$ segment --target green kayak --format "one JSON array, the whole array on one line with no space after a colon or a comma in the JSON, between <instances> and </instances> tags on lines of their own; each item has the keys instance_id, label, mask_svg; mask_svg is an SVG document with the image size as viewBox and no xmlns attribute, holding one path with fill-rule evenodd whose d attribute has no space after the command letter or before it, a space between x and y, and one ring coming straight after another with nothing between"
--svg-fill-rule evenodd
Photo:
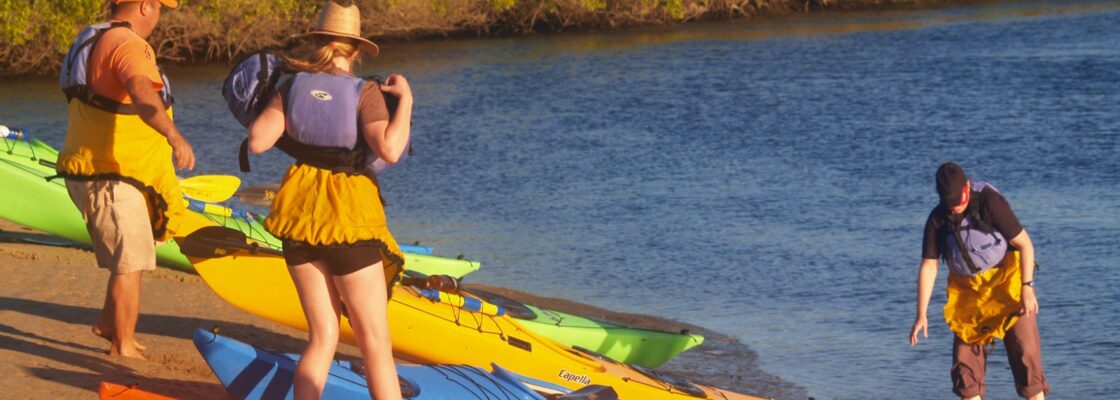
<instances>
[{"instance_id":1,"label":"green kayak","mask_svg":"<svg viewBox=\"0 0 1120 400\"><path fill-rule=\"evenodd\" d=\"M0 217L22 225L80 243L89 243L89 236L80 214L71 201L62 179L46 180L45 178L56 175L54 163L57 159L58 151L33 137L0 137L0 187L6 188L0 192ZM214 204L191 201L187 208L205 216L219 225L233 228L246 233L250 237L279 249L280 241L266 231L254 215ZM461 277L480 268L480 262L411 253L405 252L406 268L426 274L440 274ZM186 271L194 271L192 266L173 240L157 248L157 258L162 265Z\"/></svg>"},{"instance_id":2,"label":"green kayak","mask_svg":"<svg viewBox=\"0 0 1120 400\"><path fill-rule=\"evenodd\" d=\"M489 303L502 306L510 316L516 318L519 324L535 333L566 345L586 349L619 362L652 368L657 368L681 353L703 343L704 336L689 333L685 330L680 332L670 332L631 327L543 308L519 302L504 296L478 289L470 289L465 291Z\"/></svg>"},{"instance_id":3,"label":"green kayak","mask_svg":"<svg viewBox=\"0 0 1120 400\"><path fill-rule=\"evenodd\" d=\"M58 179L47 182L45 178L56 174L52 163L57 159L57 151L49 146L35 139L26 140L0 137L0 185L5 189L0 192L0 216L14 222L77 242L88 242L88 236L80 214L71 201L65 187L63 180Z\"/></svg>"}]
</instances>

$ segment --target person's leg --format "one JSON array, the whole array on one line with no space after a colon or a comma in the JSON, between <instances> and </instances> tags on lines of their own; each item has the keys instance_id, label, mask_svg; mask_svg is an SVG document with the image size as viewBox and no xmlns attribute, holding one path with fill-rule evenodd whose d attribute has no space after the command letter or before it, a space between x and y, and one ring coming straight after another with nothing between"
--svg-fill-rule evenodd
<instances>
[{"instance_id":1,"label":"person's leg","mask_svg":"<svg viewBox=\"0 0 1120 400\"><path fill-rule=\"evenodd\" d=\"M342 300L347 306L350 324L354 332L356 341L363 355L366 378L369 383L371 397L380 400L394 400L401 399L399 382L393 357L387 317L387 290L381 261L370 266L342 275L335 275L333 278Z\"/></svg>"},{"instance_id":2,"label":"person's leg","mask_svg":"<svg viewBox=\"0 0 1120 400\"><path fill-rule=\"evenodd\" d=\"M984 384L987 352L986 346L975 344L967 344L954 335L953 350L953 365L951 371L953 386L953 392L962 399L971 400L979 400L985 393L986 389Z\"/></svg>"},{"instance_id":3,"label":"person's leg","mask_svg":"<svg viewBox=\"0 0 1120 400\"><path fill-rule=\"evenodd\" d=\"M145 358L135 344L135 330L139 315L142 270L120 274L115 273L110 276L108 297L111 297L112 308L111 312L113 320L113 325L112 345L110 351L111 355L145 359Z\"/></svg>"},{"instance_id":4,"label":"person's leg","mask_svg":"<svg viewBox=\"0 0 1120 400\"><path fill-rule=\"evenodd\" d=\"M1043 400L1050 389L1044 373L1042 363L1040 338L1037 325L1037 314L1021 318L1007 333L1004 342L1010 367L1015 381L1017 393L1022 397L1034 400Z\"/></svg>"},{"instance_id":5,"label":"person's leg","mask_svg":"<svg viewBox=\"0 0 1120 400\"><path fill-rule=\"evenodd\" d=\"M114 334L114 305L112 293L113 280L111 275L105 289L105 297L102 310L97 321L92 328L92 333L105 339L112 343ZM142 351L147 348L136 347Z\"/></svg>"},{"instance_id":6,"label":"person's leg","mask_svg":"<svg viewBox=\"0 0 1120 400\"><path fill-rule=\"evenodd\" d=\"M96 323L91 328L92 333L105 339L111 343L110 354L144 358L140 352L147 349L135 340L135 326L138 319L141 271L155 268L155 253L150 222L145 214L134 212L139 207L147 207L143 195L131 185L113 181L68 181L66 186L72 200L81 213L91 238L91 243L99 266L110 271L102 310Z\"/></svg>"},{"instance_id":7,"label":"person's leg","mask_svg":"<svg viewBox=\"0 0 1120 400\"><path fill-rule=\"evenodd\" d=\"M297 290L301 305L308 323L309 343L298 363L294 379L294 398L298 400L303 399L317 399L321 396L337 346L339 331L339 308L338 297L328 271L320 262L316 261L287 267Z\"/></svg>"}]
</instances>

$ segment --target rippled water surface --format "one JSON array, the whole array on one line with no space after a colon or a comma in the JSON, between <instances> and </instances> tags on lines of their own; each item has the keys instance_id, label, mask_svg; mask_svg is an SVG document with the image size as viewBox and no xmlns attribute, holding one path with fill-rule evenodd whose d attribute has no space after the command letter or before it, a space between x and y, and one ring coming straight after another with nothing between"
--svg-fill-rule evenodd
<instances>
[{"instance_id":1,"label":"rippled water surface","mask_svg":"<svg viewBox=\"0 0 1120 400\"><path fill-rule=\"evenodd\" d=\"M681 26L672 30L384 45L384 58L366 63L367 72L402 72L411 78L416 95L414 158L382 177L392 226L402 242L420 241L447 255L465 254L485 264L470 280L583 301L612 309L664 315L736 336L758 352L764 368L805 387L816 398L948 398L951 335L939 317L944 298L944 267L931 308L931 337L913 349L905 343L914 315L914 292L923 221L936 200L931 177L939 162L956 159L973 177L989 180L1005 193L1037 245L1044 359L1056 398L1120 398L1119 271L1115 265L1120 234L1120 2L1002 4L869 14L847 14ZM235 173L236 146L244 134L225 110L218 93L225 66L171 69L178 98L177 121L201 155L197 173ZM65 108L53 81L0 82L0 123L23 127L60 146L65 127ZM989 364L990 399L1015 398L1012 381L1000 346ZM288 158L275 154L254 158L255 173L241 175L248 185L278 181Z\"/></svg>"}]
</instances>

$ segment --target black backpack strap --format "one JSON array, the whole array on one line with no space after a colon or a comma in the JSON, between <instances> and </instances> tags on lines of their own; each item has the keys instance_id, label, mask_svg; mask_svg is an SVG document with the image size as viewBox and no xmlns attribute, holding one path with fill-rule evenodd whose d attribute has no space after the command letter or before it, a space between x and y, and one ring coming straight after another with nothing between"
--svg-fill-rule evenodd
<instances>
[{"instance_id":1,"label":"black backpack strap","mask_svg":"<svg viewBox=\"0 0 1120 400\"><path fill-rule=\"evenodd\" d=\"M364 169L366 159L365 152L359 148L353 149L333 148L304 144L293 139L285 133L275 142L275 147L296 159L298 163L308 164L323 169L355 175L361 174ZM238 153L239 165L241 172L251 172L249 157L249 139L245 138L240 145Z\"/></svg>"},{"instance_id":2,"label":"black backpack strap","mask_svg":"<svg viewBox=\"0 0 1120 400\"><path fill-rule=\"evenodd\" d=\"M359 175L363 173L366 160L366 151L360 147L350 149L335 147L327 147L305 144L297 141L285 133L277 140L275 147L296 159L298 163L307 164L319 168L352 175Z\"/></svg>"},{"instance_id":3,"label":"black backpack strap","mask_svg":"<svg viewBox=\"0 0 1120 400\"><path fill-rule=\"evenodd\" d=\"M968 214L971 218L977 229L987 234L991 234L995 232L995 228L989 223L981 218L979 210L980 207L978 199L970 202L968 209ZM979 196L974 196L973 199L975 199Z\"/></svg>"},{"instance_id":4,"label":"black backpack strap","mask_svg":"<svg viewBox=\"0 0 1120 400\"><path fill-rule=\"evenodd\" d=\"M239 164L241 172L250 172L250 165L248 155L249 151L248 149L249 139L247 138L243 140L240 146L239 153Z\"/></svg>"},{"instance_id":5,"label":"black backpack strap","mask_svg":"<svg viewBox=\"0 0 1120 400\"><path fill-rule=\"evenodd\" d=\"M247 107L251 114L249 115L259 115L269 103L273 95L277 91L276 86L281 77L289 71L284 66L274 69L270 75L268 65L269 60L267 51L262 51L257 54L260 69L258 72L257 79L258 83L248 102Z\"/></svg>"},{"instance_id":6,"label":"black backpack strap","mask_svg":"<svg viewBox=\"0 0 1120 400\"><path fill-rule=\"evenodd\" d=\"M259 63L262 67L258 72L258 80L264 82L268 81L269 75L266 68L263 68L263 66L267 66L268 61L267 52L263 51L258 53Z\"/></svg>"},{"instance_id":7,"label":"black backpack strap","mask_svg":"<svg viewBox=\"0 0 1120 400\"><path fill-rule=\"evenodd\" d=\"M264 104L264 98L265 92L268 92L267 87L271 85L268 69L268 57L266 52L262 51L258 53L258 61L260 68L257 75L257 86L249 100L248 108L254 113L249 115L259 115L262 108L261 104Z\"/></svg>"}]
</instances>

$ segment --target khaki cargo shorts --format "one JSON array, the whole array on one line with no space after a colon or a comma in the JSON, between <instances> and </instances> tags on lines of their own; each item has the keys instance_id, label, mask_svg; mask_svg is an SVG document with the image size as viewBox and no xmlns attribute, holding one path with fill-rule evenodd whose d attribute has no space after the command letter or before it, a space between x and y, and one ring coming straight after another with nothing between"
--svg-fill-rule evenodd
<instances>
[{"instance_id":1,"label":"khaki cargo shorts","mask_svg":"<svg viewBox=\"0 0 1120 400\"><path fill-rule=\"evenodd\" d=\"M154 270L156 265L155 248L157 244L154 240L145 198L137 188L127 183L111 180L80 181L67 179L66 186L72 200L82 215L91 238L91 242L99 267L108 269L115 274L123 274L138 271Z\"/></svg>"}]
</instances>

